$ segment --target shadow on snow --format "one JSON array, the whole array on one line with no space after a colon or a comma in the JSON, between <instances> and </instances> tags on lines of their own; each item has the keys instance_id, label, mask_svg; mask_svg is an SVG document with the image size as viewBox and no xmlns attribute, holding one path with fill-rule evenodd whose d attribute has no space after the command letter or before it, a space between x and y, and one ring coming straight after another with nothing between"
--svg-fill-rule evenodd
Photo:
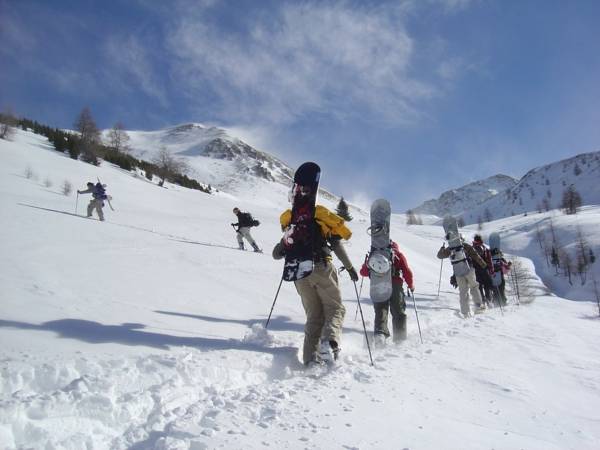
<instances>
[{"instance_id":1,"label":"shadow on snow","mask_svg":"<svg viewBox=\"0 0 600 450\"><path fill-rule=\"evenodd\" d=\"M166 350L176 346L194 347L203 350L238 350L258 352L280 355L284 354L294 355L298 352L296 347L280 347L272 348L244 342L236 339L227 339L177 336L152 332L143 330L145 324L135 323L124 323L120 325L107 325L93 321L77 319L62 319L36 324L16 321L0 320L0 327L28 330L56 332L62 338L75 339L92 344L113 343L134 346L146 346Z\"/></svg>"}]
</instances>

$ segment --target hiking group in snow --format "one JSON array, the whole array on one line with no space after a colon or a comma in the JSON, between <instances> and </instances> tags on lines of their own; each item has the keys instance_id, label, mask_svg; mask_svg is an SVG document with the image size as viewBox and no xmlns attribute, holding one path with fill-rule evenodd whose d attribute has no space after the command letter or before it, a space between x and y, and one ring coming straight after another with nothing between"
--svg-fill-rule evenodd
<instances>
[{"instance_id":1,"label":"hiking group in snow","mask_svg":"<svg viewBox=\"0 0 600 450\"><path fill-rule=\"evenodd\" d=\"M412 296L418 328L421 333L414 293L414 277L406 258L395 241L390 238L391 207L386 199L378 199L372 205L370 215L371 223L367 230L371 238L371 245L358 274L348 255L342 241L350 239L352 233L341 217L316 202L319 187L320 169L317 164L309 162L301 165L296 172L290 195L292 206L280 215L280 224L283 235L271 252L275 260L285 259L283 274L265 328L267 328L283 281L293 281L302 303L306 315L302 361L306 366L321 365L339 358L341 347L341 336L346 310L342 300L337 271L333 263L332 253L339 259L354 285L357 299L357 314L360 310L367 345L372 362L371 350L357 287L359 275L370 280L370 296L374 310L373 344L377 347L383 347L391 336L393 343L401 343L407 336L406 295ZM471 317L470 301L474 303L474 312L478 313L491 306L494 299L501 306L506 303L504 275L512 265L504 259L500 246L500 236L496 233L490 234L490 249L484 244L481 235L476 234L471 245L465 242L463 235L459 233L456 219L449 216L444 219L445 242L436 254L440 261L440 285L443 261L449 259L453 269L451 284L459 289L461 317ZM257 254L262 252L251 233L251 228L261 224L249 213L236 207L232 210L238 221L231 224L235 231L239 250L245 250L245 239ZM88 181L86 190L77 190L78 194L93 194L87 208L87 217L91 217L95 209L100 221L104 221L104 200L111 202L103 184L99 181L95 184ZM388 325L390 311L392 318L392 334Z\"/></svg>"}]
</instances>

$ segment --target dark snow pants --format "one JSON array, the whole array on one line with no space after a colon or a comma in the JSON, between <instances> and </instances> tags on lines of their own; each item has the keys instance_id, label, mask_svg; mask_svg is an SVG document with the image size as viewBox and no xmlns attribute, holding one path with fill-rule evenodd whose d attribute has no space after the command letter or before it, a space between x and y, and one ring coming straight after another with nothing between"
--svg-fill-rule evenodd
<instances>
[{"instance_id":1,"label":"dark snow pants","mask_svg":"<svg viewBox=\"0 0 600 450\"><path fill-rule=\"evenodd\" d=\"M406 306L403 289L401 283L392 283L392 294L389 300L384 302L373 302L375 312L374 331L375 335L380 334L389 337L388 318L390 309L392 314L393 342L399 342L406 338L406 317L405 310Z\"/></svg>"}]
</instances>

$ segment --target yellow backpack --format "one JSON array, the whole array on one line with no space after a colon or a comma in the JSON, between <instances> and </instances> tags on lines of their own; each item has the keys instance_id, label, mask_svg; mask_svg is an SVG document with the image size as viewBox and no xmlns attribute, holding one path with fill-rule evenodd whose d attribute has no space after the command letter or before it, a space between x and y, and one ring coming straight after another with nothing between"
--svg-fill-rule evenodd
<instances>
[{"instance_id":1,"label":"yellow backpack","mask_svg":"<svg viewBox=\"0 0 600 450\"><path fill-rule=\"evenodd\" d=\"M321 233L324 238L328 238L334 235L339 236L346 240L347 240L351 237L352 233L349 228L346 227L342 218L336 214L330 211L325 207L320 205L316 205L315 212L315 219L320 227ZM281 226L283 231L290 223L292 216L292 212L289 208L281 214L280 219Z\"/></svg>"}]
</instances>

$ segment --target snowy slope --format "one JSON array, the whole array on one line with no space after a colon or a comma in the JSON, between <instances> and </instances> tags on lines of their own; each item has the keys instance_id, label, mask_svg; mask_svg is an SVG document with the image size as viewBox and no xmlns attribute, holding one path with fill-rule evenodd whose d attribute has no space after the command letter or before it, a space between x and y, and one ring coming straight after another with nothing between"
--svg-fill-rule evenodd
<instances>
[{"instance_id":1,"label":"snowy slope","mask_svg":"<svg viewBox=\"0 0 600 450\"><path fill-rule=\"evenodd\" d=\"M436 215L440 217L447 215L459 215L476 207L487 200L515 186L518 181L511 177L499 174L485 179L473 182L459 188L450 190L442 193L438 199L432 199L425 202L412 210L415 214L427 214Z\"/></svg>"},{"instance_id":2,"label":"snowy slope","mask_svg":"<svg viewBox=\"0 0 600 450\"><path fill-rule=\"evenodd\" d=\"M486 210L490 212L492 219L504 218L527 212L560 208L562 200L562 193L572 184L580 194L582 198L583 205L600 205L600 152L592 152L583 154L533 169L523 176L516 185L507 191L465 211L462 215L466 223L477 223L479 219L486 217Z\"/></svg>"},{"instance_id":3,"label":"snowy slope","mask_svg":"<svg viewBox=\"0 0 600 450\"><path fill-rule=\"evenodd\" d=\"M342 294L347 309L341 362L329 371L305 371L298 360L305 318L295 288L284 282L269 330L262 329L281 275L281 263L270 258L269 249L279 238L278 214L288 205L276 190L243 203L262 223L253 233L266 254L236 251L231 209L240 198L209 195L169 185L166 190L105 163L97 168L59 155L40 137L19 132L14 142L0 141L0 216L2 220L0 276L0 329L2 372L0 387L0 448L131 449L385 448L448 449L595 449L599 441L600 367L596 353L600 332L592 303L566 301L546 294L534 274L531 283L537 299L531 305L509 306L502 315L494 309L467 321L457 318L458 294L446 283L451 271L445 263L440 298L436 299L440 262L433 257L442 240L439 226L406 227L404 215L393 216L391 233L403 249L415 274L416 298L424 341L421 345L413 310L408 309L408 340L400 346L374 351L375 366L370 366L360 320L354 320L357 305L354 287L345 273L340 274ZM88 198L80 196L76 215L76 196L61 196L58 186L66 179L80 188L98 176L108 187L116 211L106 210L106 223L80 217ZM357 266L370 246L365 215L349 223L355 234L346 248ZM373 315L366 280L361 301L369 330ZM23 176L28 166L38 179Z\"/></svg>"}]
</instances>

